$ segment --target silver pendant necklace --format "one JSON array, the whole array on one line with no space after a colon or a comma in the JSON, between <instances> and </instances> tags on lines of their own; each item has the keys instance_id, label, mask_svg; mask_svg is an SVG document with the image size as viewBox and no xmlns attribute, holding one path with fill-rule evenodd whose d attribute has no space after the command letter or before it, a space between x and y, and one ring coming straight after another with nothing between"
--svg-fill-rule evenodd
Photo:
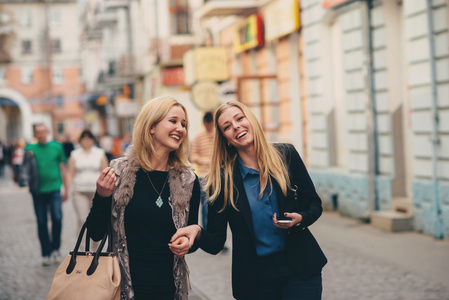
<instances>
[{"instance_id":1,"label":"silver pendant necklace","mask_svg":"<svg viewBox=\"0 0 449 300\"><path fill-rule=\"evenodd\" d=\"M161 195L163 191L168 180L168 173L166 179L162 188L160 192L158 192L151 180L149 175L147 171L145 169L144 171L148 178L151 185L158 195L158 197L155 203L159 208L163 205L163 201L161 197Z\"/></svg>"}]
</instances>

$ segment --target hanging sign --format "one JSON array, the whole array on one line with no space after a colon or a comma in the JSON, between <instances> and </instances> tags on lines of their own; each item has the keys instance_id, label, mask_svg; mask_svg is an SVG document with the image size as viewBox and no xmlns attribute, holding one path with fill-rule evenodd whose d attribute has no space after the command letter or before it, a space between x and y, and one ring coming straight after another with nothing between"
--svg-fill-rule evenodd
<instances>
[{"instance_id":1,"label":"hanging sign","mask_svg":"<svg viewBox=\"0 0 449 300\"><path fill-rule=\"evenodd\" d=\"M233 41L235 53L240 53L247 50L263 45L263 25L261 17L257 14L253 14L237 26L236 30L234 34L234 41Z\"/></svg>"},{"instance_id":2,"label":"hanging sign","mask_svg":"<svg viewBox=\"0 0 449 300\"><path fill-rule=\"evenodd\" d=\"M226 47L197 47L186 52L183 57L184 75L184 81L186 85L191 85L195 82L204 80L221 81L229 80L230 76L230 72L228 50Z\"/></svg>"},{"instance_id":3,"label":"hanging sign","mask_svg":"<svg viewBox=\"0 0 449 300\"><path fill-rule=\"evenodd\" d=\"M200 109L206 111L211 111L218 107L221 104L219 100L218 83L211 81L200 81L195 84L192 89L192 98L195 105Z\"/></svg>"},{"instance_id":4,"label":"hanging sign","mask_svg":"<svg viewBox=\"0 0 449 300\"><path fill-rule=\"evenodd\" d=\"M300 26L299 8L297 0L279 0L270 4L266 7L264 16L265 30L265 40L270 41L274 40L298 30Z\"/></svg>"}]
</instances>

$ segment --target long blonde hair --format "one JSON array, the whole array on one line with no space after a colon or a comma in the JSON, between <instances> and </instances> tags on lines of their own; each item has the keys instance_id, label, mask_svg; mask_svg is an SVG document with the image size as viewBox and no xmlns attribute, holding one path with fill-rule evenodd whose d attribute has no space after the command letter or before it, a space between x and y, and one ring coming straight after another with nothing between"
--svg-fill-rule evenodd
<instances>
[{"instance_id":1,"label":"long blonde hair","mask_svg":"<svg viewBox=\"0 0 449 300\"><path fill-rule=\"evenodd\" d=\"M240 102L234 101L230 101L220 106L216 112L214 118L215 133L214 138L214 148L212 156L210 169L208 173L205 177L206 182L205 188L212 203L218 198L222 188L224 189L224 204L223 209L225 209L229 203L236 209L237 209L234 197L233 168L234 163L238 155L236 148L227 146L227 140L219 127L218 120L222 113L230 107L236 107L240 109L246 117L251 125L254 136L254 146L257 160L260 171L260 188L259 197L261 197L268 183L272 191L272 187L271 176L275 179L281 188L284 195L286 195L290 182L287 169L284 161L279 151L268 142L261 126L254 114L250 110L249 108ZM224 173L224 188L222 186L221 170L223 169Z\"/></svg>"},{"instance_id":2,"label":"long blonde hair","mask_svg":"<svg viewBox=\"0 0 449 300\"><path fill-rule=\"evenodd\" d=\"M186 167L190 167L190 164L188 160L189 147L188 130L188 119L187 112L184 106L175 99L168 96L161 96L151 100L144 105L138 115L133 130L133 143L138 160L142 167L147 170L154 170L150 160L151 156L156 154L153 137L150 133L150 130L162 120L173 106L178 106L184 110L186 121L186 133L183 141L178 150L170 152L168 161L169 167L178 167L182 166Z\"/></svg>"}]
</instances>

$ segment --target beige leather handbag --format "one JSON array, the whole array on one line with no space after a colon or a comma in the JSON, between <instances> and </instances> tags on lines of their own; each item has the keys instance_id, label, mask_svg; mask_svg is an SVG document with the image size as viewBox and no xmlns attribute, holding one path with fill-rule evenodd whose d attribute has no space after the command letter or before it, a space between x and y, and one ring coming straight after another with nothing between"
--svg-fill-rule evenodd
<instances>
[{"instance_id":1,"label":"beige leather handbag","mask_svg":"<svg viewBox=\"0 0 449 300\"><path fill-rule=\"evenodd\" d=\"M58 267L53 278L53 281L48 294L46 300L120 300L120 285L121 277L120 270L117 258L112 251L112 243L109 233L105 234L96 252L89 252L89 242L90 238L86 235L86 252L78 252L83 236L87 226L86 222L81 230L75 247ZM101 252L105 243L108 239L108 247L107 252Z\"/></svg>"}]
</instances>

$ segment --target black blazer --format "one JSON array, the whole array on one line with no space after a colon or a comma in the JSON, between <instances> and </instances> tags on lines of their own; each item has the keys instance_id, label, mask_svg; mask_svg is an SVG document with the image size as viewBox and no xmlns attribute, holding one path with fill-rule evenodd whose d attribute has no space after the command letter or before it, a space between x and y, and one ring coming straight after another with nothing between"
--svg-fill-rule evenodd
<instances>
[{"instance_id":1,"label":"black blazer","mask_svg":"<svg viewBox=\"0 0 449 300\"><path fill-rule=\"evenodd\" d=\"M212 254L217 254L222 250L226 239L227 223L229 223L232 234L233 245L232 254L232 278L233 296L238 299L255 299L255 291L257 291L256 276L258 270L255 237L251 212L240 171L237 160L233 167L234 197L238 211L229 204L223 212L224 194L223 190L213 204L209 206L207 230L202 230L199 246L205 251ZM286 251L290 265L299 278L306 279L320 273L322 268L328 261L308 228L312 224L319 218L322 212L321 200L317 194L303 162L293 145L289 144L276 144L274 145L283 155L287 165L292 188L297 188L297 199L295 199L295 192L289 188L286 198L276 181L272 178L277 194L280 217L285 212L296 212L302 215L303 219L300 225L289 229L287 239Z\"/></svg>"}]
</instances>

